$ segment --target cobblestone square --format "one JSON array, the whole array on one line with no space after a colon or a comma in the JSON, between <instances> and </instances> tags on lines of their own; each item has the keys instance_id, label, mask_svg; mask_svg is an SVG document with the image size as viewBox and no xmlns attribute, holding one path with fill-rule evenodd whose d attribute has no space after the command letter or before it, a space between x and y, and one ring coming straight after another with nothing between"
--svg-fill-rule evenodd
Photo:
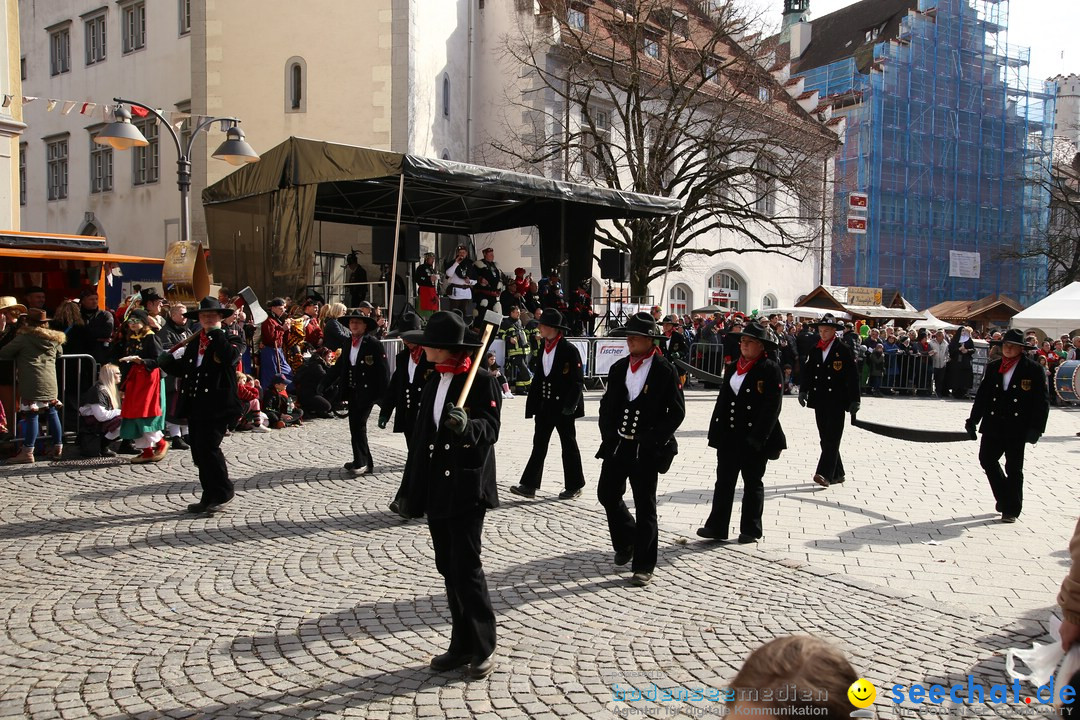
<instances>
[{"instance_id":1,"label":"cobblestone square","mask_svg":"<svg viewBox=\"0 0 1080 720\"><path fill-rule=\"evenodd\" d=\"M579 500L558 501L562 472L554 446L538 499L523 501L505 490L517 481L531 446L531 422L523 418L524 398L505 401L498 460L503 506L487 516L484 561L499 623L499 667L488 679L467 684L457 672L434 674L425 665L448 642L449 616L424 523L402 521L387 511L406 458L403 438L370 425L378 472L355 479L340 469L348 454L347 424L329 420L263 435L237 433L223 444L238 491L229 511L208 518L184 513L198 486L188 453L170 452L162 463L133 466L118 460L77 460L0 469L0 668L0 716L43 718L301 718L528 717L705 716L721 712L718 702L628 702L614 699L613 689L723 688L752 648L780 634L810 631L840 644L860 672L878 686L880 716L896 715L882 690L896 683L1007 682L1001 649L1041 639L1068 561L1067 542L1079 511L1080 413L1053 408L1046 434L1027 454L1025 511L1016 525L1001 525L973 443L912 444L847 428L843 448L849 481L824 490L809 482L818 448L812 413L786 397L781 419L790 447L766 474L765 539L759 546L711 545L693 535L709 511L717 457L704 438L716 393L691 389L676 462L660 484L660 562L652 585L633 589L624 568L614 568L602 509L595 500L598 393L587 393L587 417L577 424L589 486ZM865 399L860 418L912 427L960 430L970 404L922 398ZM942 708L913 707L907 716L932 717ZM974 709L1009 717L1019 707Z\"/></svg>"}]
</instances>

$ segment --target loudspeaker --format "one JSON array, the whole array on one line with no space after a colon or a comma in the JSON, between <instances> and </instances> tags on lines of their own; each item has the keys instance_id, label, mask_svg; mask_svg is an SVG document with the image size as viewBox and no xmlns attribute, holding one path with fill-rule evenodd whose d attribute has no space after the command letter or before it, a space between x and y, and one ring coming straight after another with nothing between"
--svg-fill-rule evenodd
<instances>
[{"instance_id":1,"label":"loudspeaker","mask_svg":"<svg viewBox=\"0 0 1080 720\"><path fill-rule=\"evenodd\" d=\"M394 237L394 230L392 226L388 227L374 226L372 230L372 263L376 265L387 265L392 263ZM420 258L419 229L414 226L403 225L400 230L398 253L398 260L404 262L418 262Z\"/></svg>"},{"instance_id":2,"label":"loudspeaker","mask_svg":"<svg viewBox=\"0 0 1080 720\"><path fill-rule=\"evenodd\" d=\"M630 262L629 253L615 249L606 248L601 250L599 266L601 278L623 283L630 282Z\"/></svg>"}]
</instances>

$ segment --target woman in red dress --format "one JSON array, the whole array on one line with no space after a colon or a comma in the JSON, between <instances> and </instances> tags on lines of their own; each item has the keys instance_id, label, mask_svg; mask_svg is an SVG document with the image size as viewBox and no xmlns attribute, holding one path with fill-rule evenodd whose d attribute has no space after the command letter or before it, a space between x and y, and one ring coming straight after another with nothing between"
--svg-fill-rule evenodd
<instances>
[{"instance_id":1,"label":"woman in red dress","mask_svg":"<svg viewBox=\"0 0 1080 720\"><path fill-rule=\"evenodd\" d=\"M129 333L120 362L122 366L122 386L124 393L121 405L121 438L131 440L140 453L130 461L136 463L159 462L165 455L169 445L164 439L165 419L163 410L164 382L156 361L162 350L160 342L150 327L146 310L136 309L130 312L127 321Z\"/></svg>"}]
</instances>

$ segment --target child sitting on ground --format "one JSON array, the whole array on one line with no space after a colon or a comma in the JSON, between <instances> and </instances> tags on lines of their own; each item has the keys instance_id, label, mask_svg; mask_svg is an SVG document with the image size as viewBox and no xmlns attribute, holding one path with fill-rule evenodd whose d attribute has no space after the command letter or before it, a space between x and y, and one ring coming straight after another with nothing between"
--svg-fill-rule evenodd
<instances>
[{"instance_id":1,"label":"child sitting on ground","mask_svg":"<svg viewBox=\"0 0 1080 720\"><path fill-rule=\"evenodd\" d=\"M295 407L294 399L288 394L287 387L288 382L283 376L279 375L273 378L272 387L266 390L263 400L262 407L268 418L272 428L279 429L289 426L295 426L302 425L303 411Z\"/></svg>"},{"instance_id":2,"label":"child sitting on ground","mask_svg":"<svg viewBox=\"0 0 1080 720\"><path fill-rule=\"evenodd\" d=\"M514 396L510 389L506 377L501 374L501 368L497 363L495 354L490 352L486 354L484 366L492 375L501 386L504 399L512 399Z\"/></svg>"},{"instance_id":3,"label":"child sitting on ground","mask_svg":"<svg viewBox=\"0 0 1080 720\"><path fill-rule=\"evenodd\" d=\"M121 422L120 411L120 404L117 386L120 381L120 371L117 365L107 363L100 368L97 382L83 394L79 408L80 422L79 442L81 454L85 457L113 457L117 454L109 448L110 443L119 436Z\"/></svg>"},{"instance_id":4,"label":"child sitting on ground","mask_svg":"<svg viewBox=\"0 0 1080 720\"><path fill-rule=\"evenodd\" d=\"M237 429L242 430L250 430L254 432L269 432L269 422L267 417L261 410L259 381L252 376L242 373L237 373L238 381L238 393L243 411Z\"/></svg>"}]
</instances>

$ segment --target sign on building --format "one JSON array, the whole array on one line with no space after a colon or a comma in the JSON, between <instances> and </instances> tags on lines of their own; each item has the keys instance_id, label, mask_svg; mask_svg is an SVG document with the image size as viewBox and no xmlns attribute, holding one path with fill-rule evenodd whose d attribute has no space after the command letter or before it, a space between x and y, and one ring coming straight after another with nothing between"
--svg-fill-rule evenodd
<instances>
[{"instance_id":1,"label":"sign on building","mask_svg":"<svg viewBox=\"0 0 1080 720\"><path fill-rule=\"evenodd\" d=\"M970 278L976 279L980 278L980 253L976 252L951 251L950 256L949 277Z\"/></svg>"},{"instance_id":2,"label":"sign on building","mask_svg":"<svg viewBox=\"0 0 1080 720\"><path fill-rule=\"evenodd\" d=\"M861 192L850 192L848 199L848 204L849 210L856 211L866 211L868 207L868 194Z\"/></svg>"},{"instance_id":3,"label":"sign on building","mask_svg":"<svg viewBox=\"0 0 1080 720\"><path fill-rule=\"evenodd\" d=\"M849 233L856 234L867 234L867 219L864 217L849 217L847 219L847 228Z\"/></svg>"},{"instance_id":4,"label":"sign on building","mask_svg":"<svg viewBox=\"0 0 1080 720\"><path fill-rule=\"evenodd\" d=\"M882 301L882 290L878 288L854 287L847 287L847 304L853 305L864 306L881 305Z\"/></svg>"}]
</instances>

